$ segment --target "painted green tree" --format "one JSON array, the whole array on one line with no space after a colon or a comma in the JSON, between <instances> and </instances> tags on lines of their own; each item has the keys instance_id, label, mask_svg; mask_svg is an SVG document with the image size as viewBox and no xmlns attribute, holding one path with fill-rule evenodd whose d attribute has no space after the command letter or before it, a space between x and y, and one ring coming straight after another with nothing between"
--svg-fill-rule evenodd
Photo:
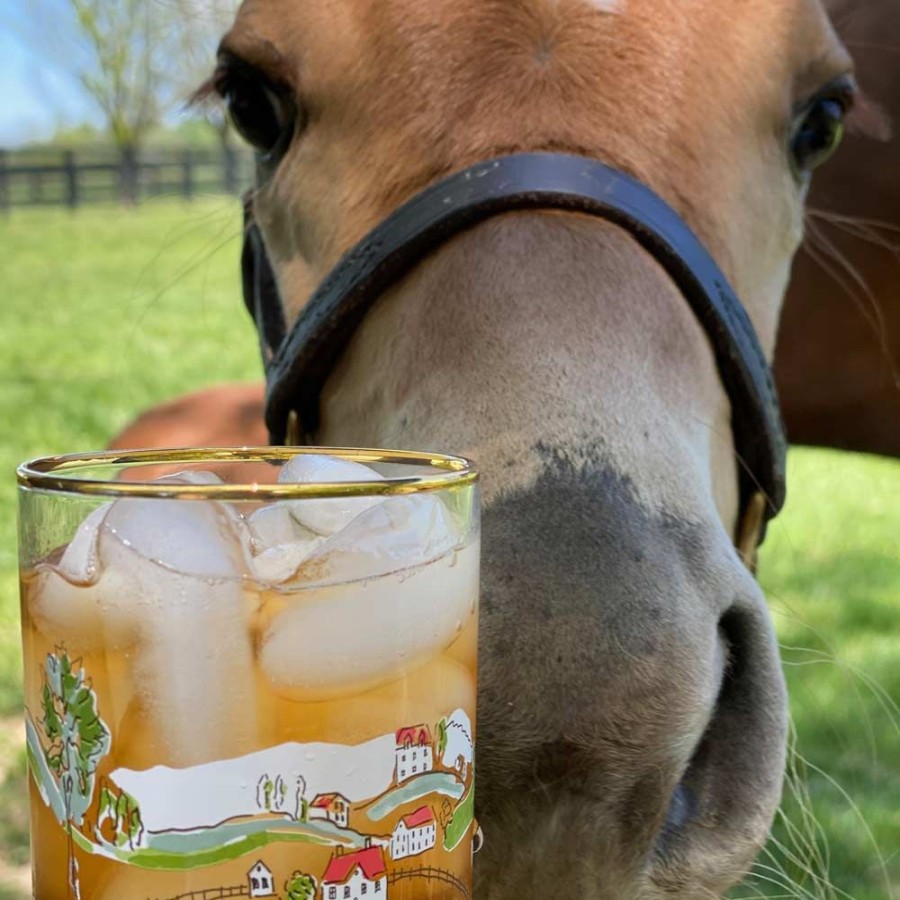
<instances>
[{"instance_id":1,"label":"painted green tree","mask_svg":"<svg viewBox=\"0 0 900 900\"><path fill-rule=\"evenodd\" d=\"M275 789L275 784L268 774L263 774L260 778L257 787L257 805L259 809L270 813L272 809L272 802Z\"/></svg>"},{"instance_id":2,"label":"painted green tree","mask_svg":"<svg viewBox=\"0 0 900 900\"><path fill-rule=\"evenodd\" d=\"M306 797L306 780L302 775L298 775L295 784L295 800L293 813L296 820L303 822L308 821L309 815L309 802Z\"/></svg>"},{"instance_id":3,"label":"painted green tree","mask_svg":"<svg viewBox=\"0 0 900 900\"><path fill-rule=\"evenodd\" d=\"M111 740L109 731L99 715L96 696L88 679L77 661L73 662L65 650L60 649L46 658L43 676L42 706L43 718L40 723L47 742L44 752L47 764L58 784L64 803L69 855L69 886L73 897L79 897L77 866L74 854L73 829L82 825L93 798L97 769L100 762L109 752Z\"/></svg>"},{"instance_id":4,"label":"painted green tree","mask_svg":"<svg viewBox=\"0 0 900 900\"><path fill-rule=\"evenodd\" d=\"M296 871L285 886L285 900L314 900L317 889L317 882L312 876Z\"/></svg>"},{"instance_id":5,"label":"painted green tree","mask_svg":"<svg viewBox=\"0 0 900 900\"><path fill-rule=\"evenodd\" d=\"M437 724L438 743L437 748L438 756L442 758L446 749L448 740L448 723L446 718L442 718Z\"/></svg>"},{"instance_id":6,"label":"painted green tree","mask_svg":"<svg viewBox=\"0 0 900 900\"><path fill-rule=\"evenodd\" d=\"M101 785L99 797L99 814L96 827L97 839L102 839L101 829L106 821L111 821L115 834L115 842L118 847L127 847L131 850L135 850L142 846L144 834L144 828L138 803L131 795L124 791L117 791L113 786Z\"/></svg>"}]
</instances>

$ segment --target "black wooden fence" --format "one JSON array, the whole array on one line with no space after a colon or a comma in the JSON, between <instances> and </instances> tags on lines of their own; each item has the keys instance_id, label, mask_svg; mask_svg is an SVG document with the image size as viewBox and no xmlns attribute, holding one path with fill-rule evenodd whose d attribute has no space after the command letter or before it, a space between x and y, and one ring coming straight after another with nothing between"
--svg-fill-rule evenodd
<instances>
[{"instance_id":1,"label":"black wooden fence","mask_svg":"<svg viewBox=\"0 0 900 900\"><path fill-rule=\"evenodd\" d=\"M85 204L118 202L133 204L146 199L170 196L191 200L200 195L219 194L237 194L252 185L253 159L248 153L229 148L218 150L157 150L138 153L89 150L79 151L29 151L20 153L0 150L0 211L27 206L66 206L75 209Z\"/></svg>"}]
</instances>

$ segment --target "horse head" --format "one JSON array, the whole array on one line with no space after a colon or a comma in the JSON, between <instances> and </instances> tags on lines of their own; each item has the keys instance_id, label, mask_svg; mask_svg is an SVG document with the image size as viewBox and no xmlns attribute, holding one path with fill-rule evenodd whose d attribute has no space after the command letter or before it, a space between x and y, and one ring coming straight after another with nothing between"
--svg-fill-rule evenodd
<instances>
[{"instance_id":1,"label":"horse head","mask_svg":"<svg viewBox=\"0 0 900 900\"><path fill-rule=\"evenodd\" d=\"M590 899L719 896L744 874L766 837L778 801L785 758L786 698L774 634L763 595L736 546L741 516L731 406L709 339L671 276L631 233L606 220L567 210L521 210L495 216L449 238L379 296L325 380L313 436L317 443L439 449L474 456L484 476L484 556L479 727L479 816L487 838L477 869L476 894L484 900L528 900L552 893ZM792 258L800 242L809 173L832 151L854 94L849 60L816 0L750 0L737 6L712 0L337 0L246 0L222 46L214 85L228 102L236 126L258 152L259 181L251 205L288 325L346 250L416 192L478 161L523 152L559 152L602 160L648 185L690 223L741 297L763 348L771 356Z\"/></svg>"}]
</instances>

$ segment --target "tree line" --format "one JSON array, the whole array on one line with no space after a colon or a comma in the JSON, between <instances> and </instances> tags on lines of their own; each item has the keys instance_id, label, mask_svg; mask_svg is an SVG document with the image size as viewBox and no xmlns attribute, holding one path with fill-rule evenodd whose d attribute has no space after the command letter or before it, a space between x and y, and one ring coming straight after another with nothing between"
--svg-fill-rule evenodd
<instances>
[{"instance_id":1,"label":"tree line","mask_svg":"<svg viewBox=\"0 0 900 900\"><path fill-rule=\"evenodd\" d=\"M106 134L124 160L138 155L149 134L189 104L191 96L213 71L216 45L232 20L240 0L29 0L26 17L17 23L18 34L47 67L79 88L102 116ZM197 110L224 147L231 141L229 125L223 111L216 104L207 104Z\"/></svg>"}]
</instances>

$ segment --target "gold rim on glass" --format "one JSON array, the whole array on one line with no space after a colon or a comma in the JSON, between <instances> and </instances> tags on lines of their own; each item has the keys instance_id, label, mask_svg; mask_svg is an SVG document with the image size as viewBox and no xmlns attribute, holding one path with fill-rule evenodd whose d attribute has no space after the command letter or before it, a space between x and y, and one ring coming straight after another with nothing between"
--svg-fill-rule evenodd
<instances>
[{"instance_id":1,"label":"gold rim on glass","mask_svg":"<svg viewBox=\"0 0 900 900\"><path fill-rule=\"evenodd\" d=\"M474 484L479 477L471 462L465 458L438 454L391 450L318 447L244 447L240 448L202 448L155 450L111 451L40 458L22 464L17 470L17 480L20 486L32 489L93 496L180 499L234 500L262 500L396 495L427 492ZM355 462L421 466L426 473L422 475L387 477L380 481L265 484L167 484L151 481L120 481L78 476L79 472L98 466L122 467L168 464L267 462L287 461L300 454L334 456Z\"/></svg>"}]
</instances>

